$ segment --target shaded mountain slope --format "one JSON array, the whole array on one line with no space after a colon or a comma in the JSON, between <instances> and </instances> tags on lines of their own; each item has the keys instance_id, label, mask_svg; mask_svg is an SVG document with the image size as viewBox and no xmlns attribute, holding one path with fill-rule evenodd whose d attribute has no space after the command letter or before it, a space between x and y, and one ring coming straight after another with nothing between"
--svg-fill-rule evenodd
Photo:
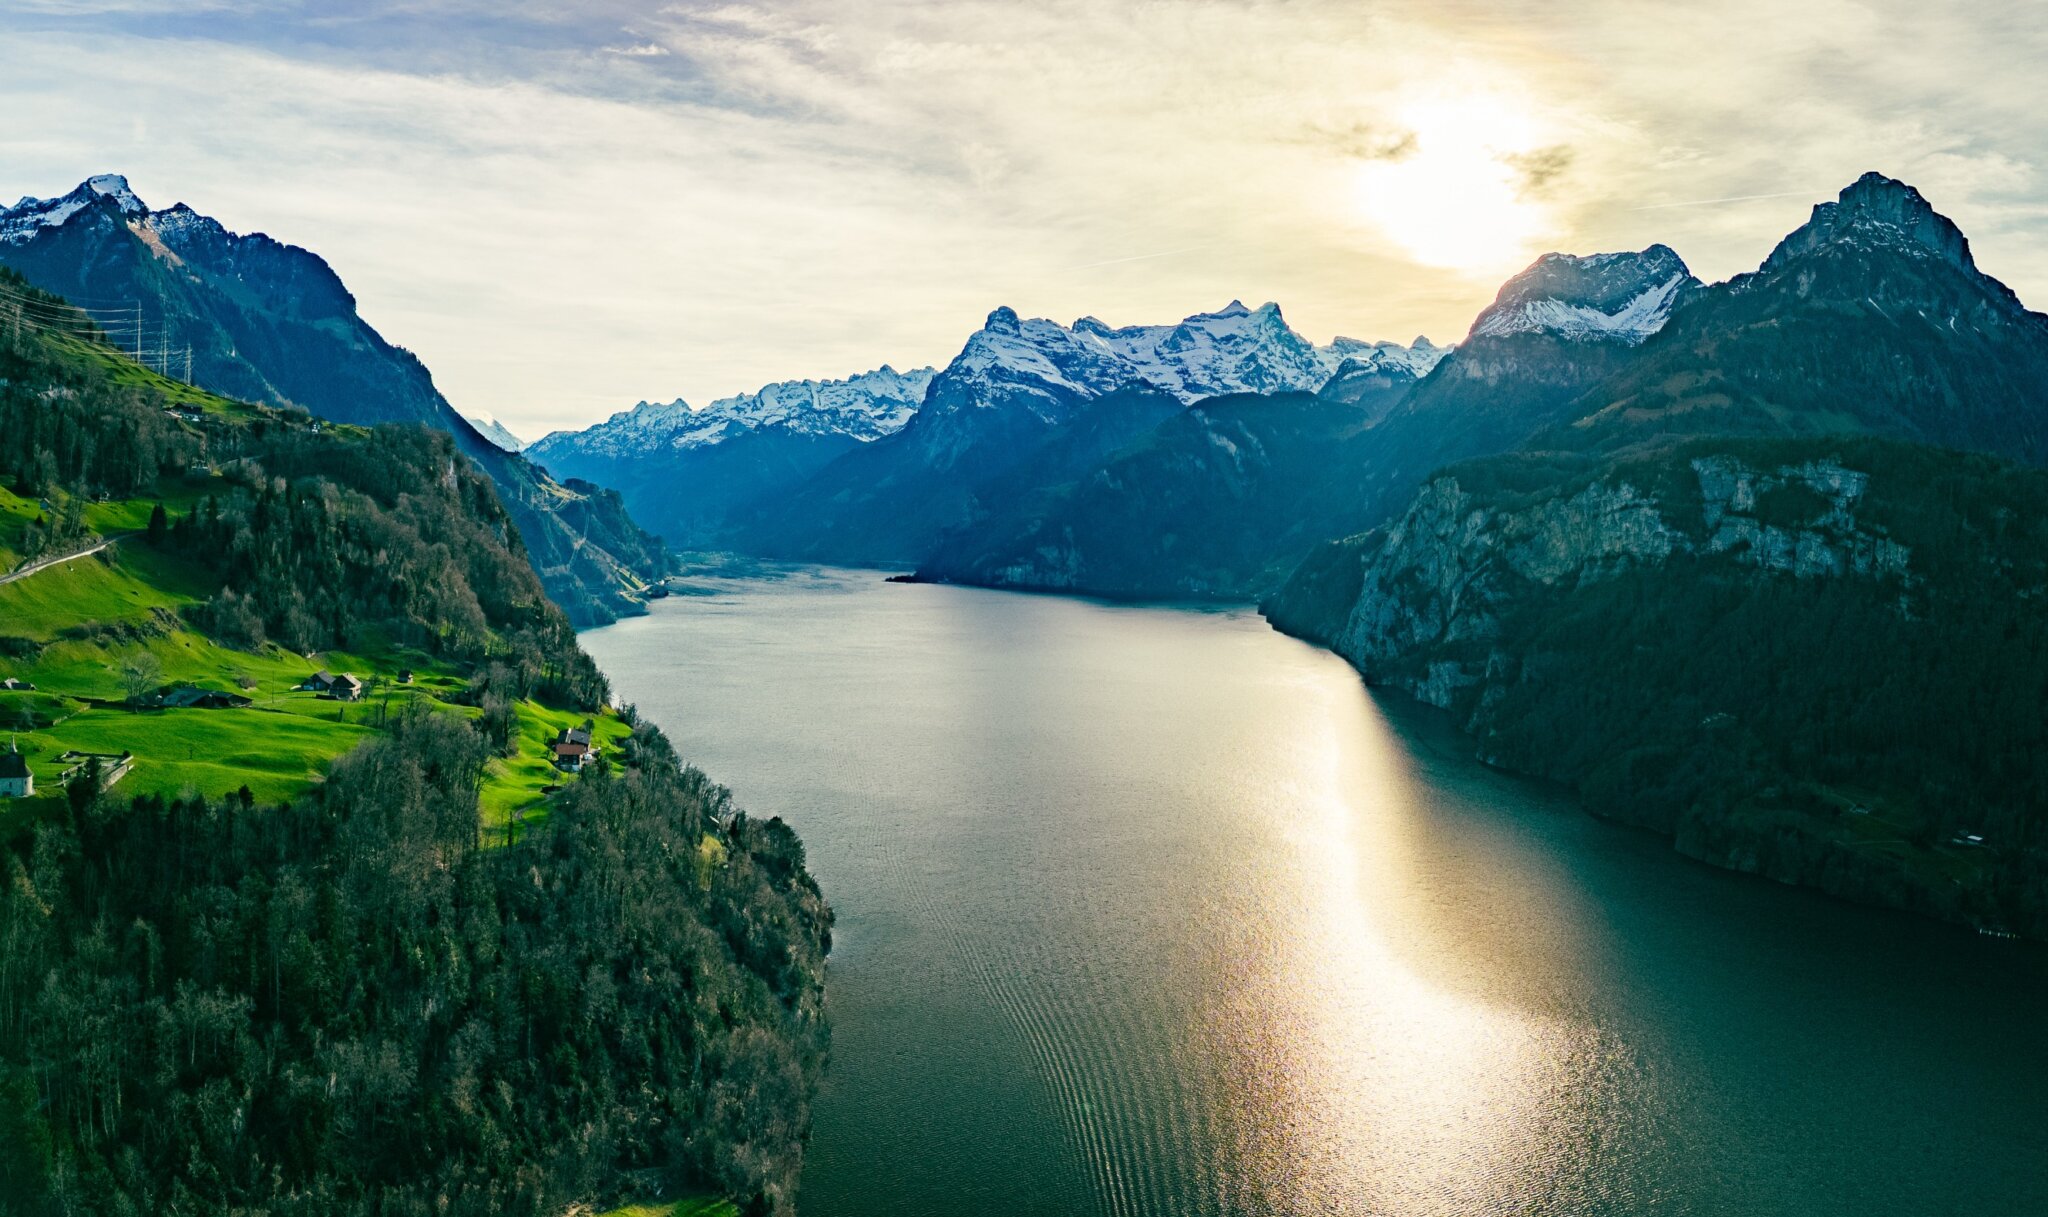
<instances>
[{"instance_id":1,"label":"shaded mountain slope","mask_svg":"<svg viewBox=\"0 0 2048 1217\"><path fill-rule=\"evenodd\" d=\"M233 398L303 408L323 418L348 423L418 422L451 433L463 454L483 467L499 488L550 591L579 624L596 624L637 609L648 583L666 572L667 558L658 541L637 529L616 497L566 487L481 435L436 390L428 370L412 353L389 343L358 315L354 299L331 268L316 255L261 234L238 234L183 205L150 211L117 175L92 178L67 195L47 200L28 199L0 213L0 261L38 287L88 305L115 342L163 372L189 373L192 382Z\"/></svg>"}]
</instances>

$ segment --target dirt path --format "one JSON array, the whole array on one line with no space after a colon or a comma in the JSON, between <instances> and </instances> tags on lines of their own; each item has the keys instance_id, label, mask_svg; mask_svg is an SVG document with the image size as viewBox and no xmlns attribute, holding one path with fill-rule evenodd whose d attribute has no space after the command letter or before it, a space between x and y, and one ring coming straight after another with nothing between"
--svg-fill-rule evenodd
<instances>
[{"instance_id":1,"label":"dirt path","mask_svg":"<svg viewBox=\"0 0 2048 1217\"><path fill-rule=\"evenodd\" d=\"M0 576L0 586L26 578L43 570L98 553L119 542L136 534L131 531L106 537L90 547L54 557L43 559L15 571Z\"/></svg>"}]
</instances>

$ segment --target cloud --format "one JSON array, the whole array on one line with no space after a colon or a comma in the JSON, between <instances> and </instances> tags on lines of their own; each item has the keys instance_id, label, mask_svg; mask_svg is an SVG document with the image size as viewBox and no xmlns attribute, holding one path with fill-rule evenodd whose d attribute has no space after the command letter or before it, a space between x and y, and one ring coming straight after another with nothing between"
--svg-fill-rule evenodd
<instances>
[{"instance_id":1,"label":"cloud","mask_svg":"<svg viewBox=\"0 0 2048 1217\"><path fill-rule=\"evenodd\" d=\"M1367 161L1399 161L1412 155L1418 147L1417 133L1412 130L1391 129L1371 122L1356 121L1343 128L1335 129L1318 125L1310 128L1308 143L1326 146L1341 155Z\"/></svg>"},{"instance_id":2,"label":"cloud","mask_svg":"<svg viewBox=\"0 0 2048 1217\"><path fill-rule=\"evenodd\" d=\"M1526 153L1510 153L1502 159L1517 172L1521 192L1525 195L1540 195L1567 173L1573 162L1575 154L1571 146L1559 144L1537 149Z\"/></svg>"},{"instance_id":3,"label":"cloud","mask_svg":"<svg viewBox=\"0 0 2048 1217\"><path fill-rule=\"evenodd\" d=\"M334 262L379 328L422 354L459 408L489 410L523 433L590 420L641 398L707 400L782 377L944 361L995 303L1064 319L1091 313L1119 322L1170 319L1233 298L1277 299L1310 334L1461 334L1495 285L1417 255L1459 241L1455 230L1397 243L1360 203L1357 180L1460 182L1418 169L1448 128L1542 216L1528 236L1584 252L1670 242L1705 276L1749 270L1813 203L1870 167L1911 179L1969 230L1982 263L2036 301L2048 296L2048 233L2038 200L2048 129L2033 82L2048 36L2016 3L1973 5L1969 19L1896 0L1728 0L1706 5L1615 0L1537 7L1458 0L1125 3L766 0L718 3L360 0L301 6L29 0L0 11L0 108L35 119L0 126L0 190L47 196L103 169L126 170L142 192L313 247ZM1729 205L1643 209L1646 204L1740 197ZM1407 207L1404 224L1431 221L1430 207Z\"/></svg>"}]
</instances>

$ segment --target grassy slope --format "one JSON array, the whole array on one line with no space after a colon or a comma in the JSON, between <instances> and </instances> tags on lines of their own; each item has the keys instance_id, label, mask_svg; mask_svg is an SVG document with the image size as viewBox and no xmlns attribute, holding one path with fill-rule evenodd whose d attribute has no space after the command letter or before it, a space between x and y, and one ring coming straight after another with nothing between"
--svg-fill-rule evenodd
<instances>
[{"instance_id":1,"label":"grassy slope","mask_svg":"<svg viewBox=\"0 0 2048 1217\"><path fill-rule=\"evenodd\" d=\"M210 571L152 548L137 535L98 555L79 558L0 587L0 637L35 643L33 658L0 652L0 675L34 683L34 693L0 692L0 728L15 738L38 782L38 797L0 808L0 826L56 808L65 751L134 753L138 763L117 787L123 795L193 791L219 795L247 786L260 802L286 801L312 787L329 762L375 732L377 724L415 701L432 710L472 715L478 711L452 702L465 682L418 653L393 649L300 656L273 645L253 653L221 647L188 626L177 614L217 590ZM562 726L580 725L586 715L526 701L517 705L519 754L492 762L483 792L486 822L499 825L543 802L540 788L564 779L550 764L546 740ZM160 664L164 683L190 683L254 697L248 708L140 713L93 702L119 701L124 695L122 668L146 652ZM143 531L157 502L182 511L205 497L205 485L180 484L146 497L90 505L86 520L101 536ZM291 688L322 667L382 681L377 693L347 706ZM42 512L38 503L0 488L0 571L18 565L21 532ZM177 385L179 399L218 415L239 416L257 409ZM626 724L607 712L598 722L597 739L613 745L631 733ZM395 677L404 669L416 672L415 684L401 687ZM128 364L129 374L156 383L155 374ZM100 348L83 348L102 361L116 361Z\"/></svg>"},{"instance_id":2,"label":"grassy slope","mask_svg":"<svg viewBox=\"0 0 2048 1217\"><path fill-rule=\"evenodd\" d=\"M539 791L544 786L570 780L552 765L548 741L563 727L578 727L592 716L577 711L553 709L528 701L518 706L517 750L512 757L490 760L479 799L486 827L501 827L509 822L514 812L530 809L540 800ZM631 733L630 726L608 712L596 721L593 737L601 752L612 752Z\"/></svg>"},{"instance_id":3,"label":"grassy slope","mask_svg":"<svg viewBox=\"0 0 2048 1217\"><path fill-rule=\"evenodd\" d=\"M631 1204L605 1213L600 1217L738 1217L739 1209L729 1201L706 1196L679 1201L671 1205L657 1204Z\"/></svg>"}]
</instances>

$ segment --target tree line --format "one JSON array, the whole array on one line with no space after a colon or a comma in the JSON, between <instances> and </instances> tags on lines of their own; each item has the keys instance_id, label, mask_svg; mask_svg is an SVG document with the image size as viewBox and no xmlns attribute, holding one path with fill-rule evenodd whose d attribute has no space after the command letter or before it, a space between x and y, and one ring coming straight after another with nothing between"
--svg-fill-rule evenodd
<instances>
[{"instance_id":1,"label":"tree line","mask_svg":"<svg viewBox=\"0 0 2048 1217\"><path fill-rule=\"evenodd\" d=\"M820 992L830 919L793 832L733 811L724 792L677 762L659 733L641 726L621 767L577 781L543 822L509 847L481 843L475 793L486 744L467 724L448 716L416 718L338 762L323 789L292 807L198 798L90 801L0 857L0 1215L237 1213L552 1217L573 1202L713 1187L763 1212L786 1211L800 1160L807 1100L826 1047Z\"/></svg>"}]
</instances>

